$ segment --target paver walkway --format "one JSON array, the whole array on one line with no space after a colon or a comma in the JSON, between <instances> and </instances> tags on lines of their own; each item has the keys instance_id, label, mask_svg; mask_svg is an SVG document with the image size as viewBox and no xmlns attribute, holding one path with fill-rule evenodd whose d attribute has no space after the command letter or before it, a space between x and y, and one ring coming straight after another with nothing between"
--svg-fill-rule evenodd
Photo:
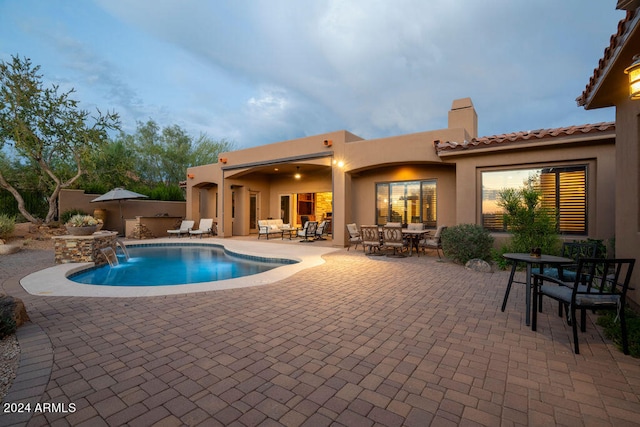
<instances>
[{"instance_id":1,"label":"paver walkway","mask_svg":"<svg viewBox=\"0 0 640 427\"><path fill-rule=\"evenodd\" d=\"M0 258L0 277L4 291L24 300L33 323L48 335L53 353L51 374L40 402L75 405L74 413L33 413L27 425L146 426L150 425L321 426L571 425L626 426L640 423L640 361L624 355L601 336L591 317L587 332L581 335L581 355L573 355L569 329L557 315L556 308L548 300L536 334L523 324L523 287L513 290L506 312L499 312L508 272L480 273L430 257L396 259L364 256L361 251L345 250L326 255L326 263L270 285L187 295L141 298L42 297L25 294L16 280L34 269L52 265L53 253L28 251ZM0 413L0 425L6 425L11 418Z\"/></svg>"}]
</instances>

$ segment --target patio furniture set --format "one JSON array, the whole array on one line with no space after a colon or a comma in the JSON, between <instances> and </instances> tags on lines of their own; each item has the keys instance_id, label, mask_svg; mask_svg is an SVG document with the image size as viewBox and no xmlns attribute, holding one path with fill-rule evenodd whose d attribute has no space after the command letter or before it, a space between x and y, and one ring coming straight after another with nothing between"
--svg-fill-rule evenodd
<instances>
[{"instance_id":1,"label":"patio furniture set","mask_svg":"<svg viewBox=\"0 0 640 427\"><path fill-rule=\"evenodd\" d=\"M504 258L512 262L512 268L502 304L501 311L505 311L512 283L526 284L525 299L525 325L530 325L533 331L537 331L537 315L542 312L542 303L544 295L558 302L558 314L561 318L566 313L566 320L572 328L575 355L579 353L578 330L578 312L580 312L580 330L586 332L586 310L610 310L615 311L620 322L622 337L622 346L624 354L629 354L629 346L625 313L626 297L636 259L607 259L597 257L597 243L588 242L567 242L563 244L562 256L541 255L522 253L505 253ZM525 282L517 282L514 278L517 267L522 264L526 265ZM533 266L538 266L537 272L533 271Z\"/></svg>"},{"instance_id":2,"label":"patio furniture set","mask_svg":"<svg viewBox=\"0 0 640 427\"><path fill-rule=\"evenodd\" d=\"M394 257L405 256L412 256L414 250L419 257L421 249L425 254L427 249L436 249L439 259L442 248L441 235L446 226L439 226L432 235L432 231L425 228L423 224L419 223L408 224L405 228L399 223L390 222L383 226L373 225L362 225L359 230L356 224L348 224L347 228L349 235L349 250L352 244L355 244L355 249L360 243L363 247L364 253L368 255L385 255Z\"/></svg>"},{"instance_id":3,"label":"patio furniture set","mask_svg":"<svg viewBox=\"0 0 640 427\"><path fill-rule=\"evenodd\" d=\"M213 236L217 234L217 224L210 218L204 218L200 220L198 228L194 230L195 221L191 220L182 220L179 228L167 230L168 236L176 236L179 238L183 236L183 235L191 237L197 236L201 238L204 235L208 235Z\"/></svg>"},{"instance_id":4,"label":"patio furniture set","mask_svg":"<svg viewBox=\"0 0 640 427\"><path fill-rule=\"evenodd\" d=\"M320 222L314 221L305 221L302 228L291 227L291 224L285 224L282 219L258 220L258 240L264 235L268 241L270 236L279 236L283 241L286 236L290 240L295 237L302 238L301 242L307 243L319 240L326 240L325 236L330 226L330 220L324 220Z\"/></svg>"}]
</instances>

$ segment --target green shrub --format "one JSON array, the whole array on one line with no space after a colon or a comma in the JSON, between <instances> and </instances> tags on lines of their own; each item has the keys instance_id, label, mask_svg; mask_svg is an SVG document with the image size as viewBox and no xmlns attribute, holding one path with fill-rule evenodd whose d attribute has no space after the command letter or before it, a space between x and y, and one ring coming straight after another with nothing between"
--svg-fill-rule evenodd
<instances>
[{"instance_id":1,"label":"green shrub","mask_svg":"<svg viewBox=\"0 0 640 427\"><path fill-rule=\"evenodd\" d=\"M15 302L14 302L13 298L9 297L0 296L0 339L2 339L6 336L13 334L17 329L15 320L13 315Z\"/></svg>"},{"instance_id":2,"label":"green shrub","mask_svg":"<svg viewBox=\"0 0 640 427\"><path fill-rule=\"evenodd\" d=\"M0 214L0 238L5 239L9 237L13 232L15 228L15 221L16 221L15 217L4 214Z\"/></svg>"},{"instance_id":3,"label":"green shrub","mask_svg":"<svg viewBox=\"0 0 640 427\"><path fill-rule=\"evenodd\" d=\"M471 259L482 259L486 261L490 260L493 242L493 238L486 229L479 225L473 224L460 224L445 229L442 234L442 244L444 254L455 262L464 264Z\"/></svg>"},{"instance_id":4,"label":"green shrub","mask_svg":"<svg viewBox=\"0 0 640 427\"><path fill-rule=\"evenodd\" d=\"M617 313L613 311L601 311L596 321L597 324L603 327L603 331L606 337L612 340L618 348L622 349L622 336L621 332L620 321L617 317ZM640 316L627 306L625 309L625 315L627 323L627 330L629 349L630 355L635 358L640 358Z\"/></svg>"},{"instance_id":5,"label":"green shrub","mask_svg":"<svg viewBox=\"0 0 640 427\"><path fill-rule=\"evenodd\" d=\"M60 216L60 223L62 224L66 224L73 216L80 215L87 215L87 213L81 209L72 209L62 213Z\"/></svg>"}]
</instances>

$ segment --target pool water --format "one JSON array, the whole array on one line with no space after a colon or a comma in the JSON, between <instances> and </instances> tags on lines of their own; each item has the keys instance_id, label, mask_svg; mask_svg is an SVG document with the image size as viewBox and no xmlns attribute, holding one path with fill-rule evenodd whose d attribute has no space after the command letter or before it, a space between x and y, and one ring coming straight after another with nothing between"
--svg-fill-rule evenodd
<instances>
[{"instance_id":1,"label":"pool water","mask_svg":"<svg viewBox=\"0 0 640 427\"><path fill-rule=\"evenodd\" d=\"M141 245L139 246L126 246L130 257L127 261L124 256L118 255L120 264L112 267L108 264L103 266L87 270L71 275L68 280L85 284L117 286L157 286L186 284L217 281L258 274L296 261L279 259L271 260L264 258L233 256L226 254L223 248L215 246L199 245L180 246L182 245L159 246Z\"/></svg>"}]
</instances>

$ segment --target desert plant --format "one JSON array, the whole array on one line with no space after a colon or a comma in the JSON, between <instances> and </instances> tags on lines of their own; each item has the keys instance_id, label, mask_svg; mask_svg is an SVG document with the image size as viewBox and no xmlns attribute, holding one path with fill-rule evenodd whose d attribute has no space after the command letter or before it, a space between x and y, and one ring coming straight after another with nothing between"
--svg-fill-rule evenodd
<instances>
[{"instance_id":1,"label":"desert plant","mask_svg":"<svg viewBox=\"0 0 640 427\"><path fill-rule=\"evenodd\" d=\"M10 236L13 232L15 228L15 217L4 214L0 214L0 238L5 239Z\"/></svg>"},{"instance_id":2,"label":"desert plant","mask_svg":"<svg viewBox=\"0 0 640 427\"><path fill-rule=\"evenodd\" d=\"M442 232L442 245L444 254L453 261L459 263L464 264L471 259L482 259L487 261L491 259L491 253L493 242L493 238L486 229L479 225L475 224L460 224L446 229Z\"/></svg>"},{"instance_id":3,"label":"desert plant","mask_svg":"<svg viewBox=\"0 0 640 427\"><path fill-rule=\"evenodd\" d=\"M62 224L66 224L73 216L80 215L86 215L88 214L84 211L80 209L72 209L64 212L60 215L60 221Z\"/></svg>"},{"instance_id":4,"label":"desert plant","mask_svg":"<svg viewBox=\"0 0 640 427\"><path fill-rule=\"evenodd\" d=\"M75 215L70 218L68 222L65 223L65 226L70 227L82 227L95 226L99 223L95 218L89 215Z\"/></svg>"},{"instance_id":5,"label":"desert plant","mask_svg":"<svg viewBox=\"0 0 640 427\"><path fill-rule=\"evenodd\" d=\"M556 219L554 210L542 206L541 200L542 194L534 185L537 180L535 176L529 179L521 189L508 188L499 191L498 204L505 210L504 219L508 231L512 233L512 239L506 248L505 252L516 252L527 253L533 248L540 248L542 253L551 254L557 253L559 245L559 240L556 228Z\"/></svg>"}]
</instances>

